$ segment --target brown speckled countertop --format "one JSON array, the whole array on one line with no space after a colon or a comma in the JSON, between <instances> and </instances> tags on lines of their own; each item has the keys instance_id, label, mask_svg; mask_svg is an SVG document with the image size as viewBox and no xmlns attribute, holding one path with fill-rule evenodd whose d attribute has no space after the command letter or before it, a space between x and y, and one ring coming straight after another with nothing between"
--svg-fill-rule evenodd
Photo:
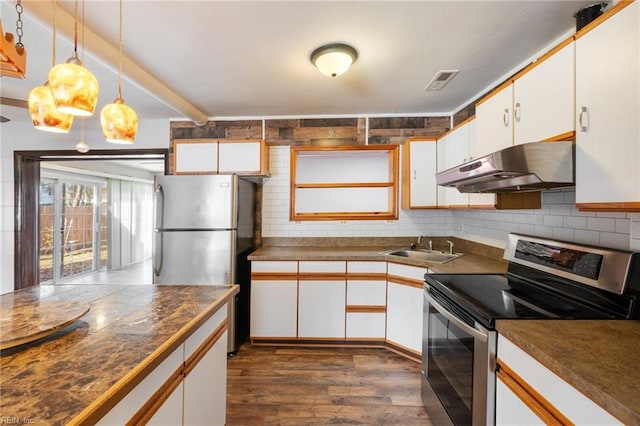
<instances>
[{"instance_id":1,"label":"brown speckled countertop","mask_svg":"<svg viewBox=\"0 0 640 426\"><path fill-rule=\"evenodd\" d=\"M339 244L332 246L317 245L311 246L300 246L296 245L284 246L264 246L249 255L249 260L256 261L283 261L306 260L327 261L336 260L359 261L385 261L429 268L436 273L505 273L507 268L507 262L498 258L496 254L498 249L473 246L474 252L470 251L471 247L459 241L455 242L454 253L463 253L463 256L443 264L381 254L385 250L409 247L401 242L394 242L384 245L360 246L362 245L346 246ZM434 245L434 250L439 247ZM374 242L380 244L379 240Z\"/></svg>"},{"instance_id":2,"label":"brown speckled countertop","mask_svg":"<svg viewBox=\"0 0 640 426\"><path fill-rule=\"evenodd\" d=\"M29 288L0 296L0 307L4 310L40 301L80 301L90 304L90 311L74 323L50 336L25 345L0 352L0 419L16 419L34 424L67 424L86 408L113 387L119 384L133 368L150 359L159 362L181 343L205 320L218 310L238 290L237 286L102 285L101 285L49 285Z\"/></svg>"},{"instance_id":3,"label":"brown speckled countertop","mask_svg":"<svg viewBox=\"0 0 640 426\"><path fill-rule=\"evenodd\" d=\"M498 332L511 341L553 372L625 424L640 424L640 321L626 320L600 320L596 321L582 320L503 320L495 322Z\"/></svg>"}]
</instances>

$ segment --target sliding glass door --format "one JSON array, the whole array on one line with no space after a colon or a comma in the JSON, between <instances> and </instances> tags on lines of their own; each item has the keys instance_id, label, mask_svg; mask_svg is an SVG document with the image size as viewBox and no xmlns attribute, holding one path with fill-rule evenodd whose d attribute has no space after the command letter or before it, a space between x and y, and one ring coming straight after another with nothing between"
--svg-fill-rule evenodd
<instances>
[{"instance_id":1,"label":"sliding glass door","mask_svg":"<svg viewBox=\"0 0 640 426\"><path fill-rule=\"evenodd\" d=\"M97 182L42 178L40 188L40 206L39 210L40 220L40 282L55 282L81 274L98 270L106 267L107 251L106 213L102 207L106 205L106 185Z\"/></svg>"}]
</instances>

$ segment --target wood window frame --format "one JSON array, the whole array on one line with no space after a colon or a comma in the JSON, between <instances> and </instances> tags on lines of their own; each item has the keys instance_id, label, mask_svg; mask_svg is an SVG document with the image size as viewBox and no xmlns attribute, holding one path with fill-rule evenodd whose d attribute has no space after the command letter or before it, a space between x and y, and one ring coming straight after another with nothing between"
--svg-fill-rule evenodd
<instances>
[{"instance_id":1,"label":"wood window frame","mask_svg":"<svg viewBox=\"0 0 640 426\"><path fill-rule=\"evenodd\" d=\"M346 146L316 147L291 147L290 164L290 221L348 220L398 220L399 152L399 145L348 145ZM360 151L364 152L379 151L388 151L388 180L383 182L354 182L298 183L296 179L298 166L298 153L327 153L334 152L338 155L343 152L345 156ZM389 192L387 209L383 211L345 211L341 212L333 211L302 212L296 211L296 192L301 189L329 189L332 188L340 189L349 188L388 188Z\"/></svg>"}]
</instances>

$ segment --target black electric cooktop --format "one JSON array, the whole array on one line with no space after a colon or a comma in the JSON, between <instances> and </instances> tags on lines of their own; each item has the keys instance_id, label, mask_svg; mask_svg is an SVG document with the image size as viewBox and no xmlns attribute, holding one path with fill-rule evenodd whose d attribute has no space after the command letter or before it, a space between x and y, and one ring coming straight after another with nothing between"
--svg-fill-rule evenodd
<instances>
[{"instance_id":1,"label":"black electric cooktop","mask_svg":"<svg viewBox=\"0 0 640 426\"><path fill-rule=\"evenodd\" d=\"M573 319L611 319L620 317L614 313L594 306L587 301L547 289L511 274L426 274L425 279L429 293L436 302L444 305L470 324L476 321L489 329L494 329L496 319L533 319L550 318Z\"/></svg>"}]
</instances>

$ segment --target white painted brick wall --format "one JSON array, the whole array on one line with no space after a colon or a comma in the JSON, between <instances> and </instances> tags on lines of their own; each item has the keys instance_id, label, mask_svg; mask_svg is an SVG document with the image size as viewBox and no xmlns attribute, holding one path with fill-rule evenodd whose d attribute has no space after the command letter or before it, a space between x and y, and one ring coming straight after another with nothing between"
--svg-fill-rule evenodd
<instances>
[{"instance_id":1,"label":"white painted brick wall","mask_svg":"<svg viewBox=\"0 0 640 426\"><path fill-rule=\"evenodd\" d=\"M614 248L640 250L640 214L579 212L575 207L575 191L571 189L544 191L542 209L529 210L489 211L459 210L400 210L398 221L349 221L345 224L335 221L315 221L289 222L289 146L270 147L270 168L272 177L265 180L263 211L263 237L270 237L410 236L425 235L439 236L452 235L503 247L509 233L513 232Z\"/></svg>"}]
</instances>

